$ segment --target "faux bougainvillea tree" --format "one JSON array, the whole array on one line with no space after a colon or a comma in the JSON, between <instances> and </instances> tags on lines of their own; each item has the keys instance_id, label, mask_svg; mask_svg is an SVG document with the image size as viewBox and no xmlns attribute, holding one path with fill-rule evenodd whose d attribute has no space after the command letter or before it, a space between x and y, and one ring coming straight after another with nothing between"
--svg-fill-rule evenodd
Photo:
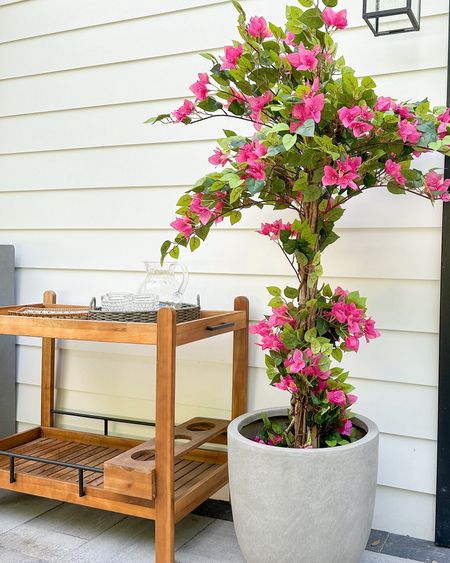
<instances>
[{"instance_id":1,"label":"faux bougainvillea tree","mask_svg":"<svg viewBox=\"0 0 450 563\"><path fill-rule=\"evenodd\" d=\"M195 97L174 111L148 120L155 122L192 124L219 116L252 122L253 135L243 136L226 129L209 161L216 168L200 179L178 202L178 217L170 225L179 232L174 240L163 243L162 254L178 258L180 246L196 250L207 237L213 225L225 219L237 224L244 209L268 206L276 210L289 210L294 218L288 222L280 220L263 224L258 232L277 244L291 266L297 282L285 288L269 287L271 314L250 329L260 337L271 385L290 393L290 411L285 426L267 420L257 440L272 445L303 448L334 447L356 439L350 408L356 399L346 371L339 366L345 352L357 352L361 341L377 338L379 334L367 312L365 299L356 291L351 292L322 283L321 255L338 237L335 231L336 222L343 216L345 203L366 191L384 189L399 196L408 192L430 200L449 200L449 182L433 169L425 174L414 167L414 160L430 150L450 153L450 112L446 107L431 108L428 101L402 103L376 94L374 81L369 77L358 79L342 57L336 55L337 47L332 38L333 31L347 27L346 10L334 10L338 0L299 0L299 5L286 7L287 20L285 29L269 23L261 16L247 17L237 0L239 40L225 47L223 55L203 54L213 64L210 72L200 74L190 89Z\"/></svg>"}]
</instances>

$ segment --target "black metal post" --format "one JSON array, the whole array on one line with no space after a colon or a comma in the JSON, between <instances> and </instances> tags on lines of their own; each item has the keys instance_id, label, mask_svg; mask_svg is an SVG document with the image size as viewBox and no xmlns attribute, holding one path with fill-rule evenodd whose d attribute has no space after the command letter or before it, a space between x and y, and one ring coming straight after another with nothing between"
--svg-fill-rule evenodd
<instances>
[{"instance_id":1,"label":"black metal post","mask_svg":"<svg viewBox=\"0 0 450 563\"><path fill-rule=\"evenodd\" d=\"M440 546L450 547L450 203L444 203L443 208L442 239L441 281L440 296L440 323L439 346L439 385L438 418L437 459L436 517L435 543ZM449 10L449 30L447 84L447 106L450 106L450 8ZM450 157L445 157L445 177L450 179Z\"/></svg>"}]
</instances>

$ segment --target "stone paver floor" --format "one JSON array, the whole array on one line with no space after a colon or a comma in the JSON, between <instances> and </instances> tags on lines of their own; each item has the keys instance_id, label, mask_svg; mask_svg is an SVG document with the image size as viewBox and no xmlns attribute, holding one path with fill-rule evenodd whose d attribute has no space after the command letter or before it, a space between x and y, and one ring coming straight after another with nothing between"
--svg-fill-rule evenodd
<instances>
[{"instance_id":1,"label":"stone paver floor","mask_svg":"<svg viewBox=\"0 0 450 563\"><path fill-rule=\"evenodd\" d=\"M154 560L154 529L153 522L121 515L0 490L0 563L26 563L49 562L76 563L148 563ZM245 563L237 544L232 522L191 514L176 526L176 563ZM408 563L413 561L366 551L360 563Z\"/></svg>"}]
</instances>

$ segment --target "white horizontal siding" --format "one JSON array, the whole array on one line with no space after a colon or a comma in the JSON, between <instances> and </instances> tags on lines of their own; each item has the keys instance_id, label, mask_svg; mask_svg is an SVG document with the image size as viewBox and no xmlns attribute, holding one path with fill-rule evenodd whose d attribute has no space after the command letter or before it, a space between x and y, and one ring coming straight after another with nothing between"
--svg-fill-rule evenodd
<instances>
[{"instance_id":1,"label":"white horizontal siding","mask_svg":"<svg viewBox=\"0 0 450 563\"><path fill-rule=\"evenodd\" d=\"M142 260L157 259L160 243L171 234L168 230L178 196L209 168L206 161L223 124L217 120L191 127L144 126L145 118L177 106L189 94L188 85L209 65L195 52L219 49L232 38L235 13L229 1L203 0L143 1L89 0L0 0L0 169L0 241L16 244L18 301L36 302L46 288L57 289L59 302L87 303L92 296L113 290L136 290L143 277ZM370 310L384 336L345 359L360 399L357 409L377 421L381 430L379 484L374 527L426 538L433 537L435 459L441 206L432 207L419 199L392 196L380 188L352 201L340 224L341 240L324 254L326 281L360 291L367 296ZM435 105L445 102L447 1L424 2L421 33L374 40L361 20L361 2L340 2L349 12L350 29L337 35L341 51L360 75L375 74L379 94L419 100L428 95ZM154 407L154 351L134 346L59 341L57 404L61 407L152 419ZM202 249L182 256L192 273L187 299L200 293L205 308L230 308L236 293L250 296L252 321L266 313L266 285L293 283L291 274L269 241L253 232L261 222L279 216L271 212L250 212L236 228L220 225ZM231 337L227 335L179 349L177 420L200 414L220 417L229 416ZM20 338L18 342L18 428L39 422L39 340ZM262 350L252 345L250 355L250 408L276 405L286 401L284 394L267 386ZM243 4L250 15L261 14L280 22L286 2L247 0ZM63 423L93 430L97 423L87 420L65 419ZM443 167L440 157L424 157L416 165ZM146 429L117 426L116 432L148 435ZM242 124L227 123L227 128L242 130Z\"/></svg>"}]
</instances>

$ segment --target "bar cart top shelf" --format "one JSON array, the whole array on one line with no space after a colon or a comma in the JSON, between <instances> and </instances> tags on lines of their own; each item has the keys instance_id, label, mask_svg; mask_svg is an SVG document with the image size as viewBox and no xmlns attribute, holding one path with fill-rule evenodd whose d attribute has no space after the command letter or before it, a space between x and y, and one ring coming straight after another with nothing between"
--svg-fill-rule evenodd
<instances>
[{"instance_id":1,"label":"bar cart top shelf","mask_svg":"<svg viewBox=\"0 0 450 563\"><path fill-rule=\"evenodd\" d=\"M120 322L55 318L15 316L12 312L27 307L34 308L45 307L42 303L27 305L0 307L0 334L76 340L157 345L157 323ZM226 311L203 310L199 319L186 322L176 323L176 346L208 338L215 335L243 329L247 326L246 312L240 310ZM77 306L64 305L76 309Z\"/></svg>"}]
</instances>

